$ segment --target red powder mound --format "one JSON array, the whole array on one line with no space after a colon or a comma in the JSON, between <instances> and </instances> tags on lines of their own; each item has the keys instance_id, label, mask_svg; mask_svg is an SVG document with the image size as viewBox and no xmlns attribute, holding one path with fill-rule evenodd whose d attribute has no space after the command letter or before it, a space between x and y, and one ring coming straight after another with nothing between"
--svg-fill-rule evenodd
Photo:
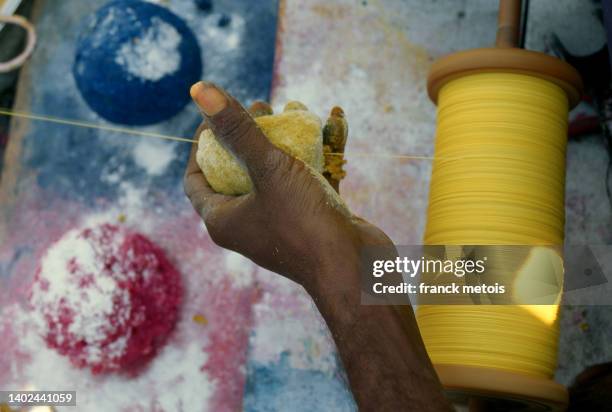
<instances>
[{"instance_id":1,"label":"red powder mound","mask_svg":"<svg viewBox=\"0 0 612 412\"><path fill-rule=\"evenodd\" d=\"M159 347L165 343L176 322L182 297L181 276L161 249L144 236L110 224L103 224L89 228L71 230L49 248L41 260L31 291L30 301L47 345L68 357L75 366L90 368L93 373L116 371L135 372L154 356Z\"/></svg>"}]
</instances>

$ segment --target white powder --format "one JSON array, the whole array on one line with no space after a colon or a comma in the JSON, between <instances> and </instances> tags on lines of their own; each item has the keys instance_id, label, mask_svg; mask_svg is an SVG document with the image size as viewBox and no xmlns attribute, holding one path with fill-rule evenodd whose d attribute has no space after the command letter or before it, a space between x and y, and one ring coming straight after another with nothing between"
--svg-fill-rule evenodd
<instances>
[{"instance_id":1,"label":"white powder","mask_svg":"<svg viewBox=\"0 0 612 412\"><path fill-rule=\"evenodd\" d=\"M228 26L224 27L219 27L218 23L222 16L221 14L215 13L206 17L203 24L201 24L202 30L202 34L206 40L207 43L212 42L226 52L240 49L245 28L245 22L242 16L235 14L227 16L230 20Z\"/></svg>"},{"instance_id":2,"label":"white powder","mask_svg":"<svg viewBox=\"0 0 612 412\"><path fill-rule=\"evenodd\" d=\"M175 145L167 142L150 139L140 139L133 149L132 155L135 163L149 174L155 176L163 174L166 169L175 157L174 148L175 150Z\"/></svg>"},{"instance_id":3,"label":"white powder","mask_svg":"<svg viewBox=\"0 0 612 412\"><path fill-rule=\"evenodd\" d=\"M111 7L107 13L103 20L99 21L97 15L89 21L89 29L91 30L95 28L97 29L94 33L94 37L92 37L92 47L96 49L104 45L107 40L107 36L113 36L117 34L118 26L115 22L118 14L122 12L115 7ZM133 11L128 8L125 12L133 16ZM82 67L79 67L78 70L81 71Z\"/></svg>"},{"instance_id":4,"label":"white powder","mask_svg":"<svg viewBox=\"0 0 612 412\"><path fill-rule=\"evenodd\" d=\"M181 62L181 57L178 48L181 41L181 37L178 31L171 25L156 17L151 18L151 26L146 31L143 36L124 43L118 51L114 61L121 66L130 74L141 79L151 81L157 81L166 76L175 72L179 69Z\"/></svg>"},{"instance_id":5,"label":"white powder","mask_svg":"<svg viewBox=\"0 0 612 412\"><path fill-rule=\"evenodd\" d=\"M289 353L289 365L293 368L299 369L316 370L329 374L337 372L336 347L332 337L325 323L311 299L302 287L297 284L265 270L259 270L258 275L258 281L265 283L274 282L274 290L265 292L261 298L254 306L254 314L256 327L250 337L250 357L262 363L277 363L284 353ZM279 311L279 307L290 307L291 312L287 309Z\"/></svg>"},{"instance_id":6,"label":"white powder","mask_svg":"<svg viewBox=\"0 0 612 412\"><path fill-rule=\"evenodd\" d=\"M77 390L78 409L89 412L124 411L152 411L169 412L174 411L207 412L212 410L211 399L215 392L217 383L203 367L207 363L208 354L205 350L207 339L198 327L194 328L190 315L178 321L171 341L160 350L143 371L134 377L115 374L93 375L87 370L75 368L66 357L47 347L35 325L40 322L35 312L25 311L17 305L0 307L0 322L9 322L19 340L18 352L28 356L27 362L17 357L10 357L11 383L13 389L21 383L30 385L32 390ZM120 195L117 206L84 216L82 226L90 227L100 223L115 222L120 213L126 216L126 226L135 226L146 233L151 224L151 216L146 213L145 190L125 181L119 185ZM115 342L119 348L128 340L128 336ZM73 411L74 407L56 408L58 412ZM84 256L95 252L78 253L80 260L85 261ZM70 238L74 239L79 231L71 232ZM203 262L201 257L194 262ZM65 243L66 254L69 249Z\"/></svg>"},{"instance_id":7,"label":"white powder","mask_svg":"<svg viewBox=\"0 0 612 412\"><path fill-rule=\"evenodd\" d=\"M126 323L130 315L130 306L129 291L118 287L117 281L131 275L120 272L109 273L104 267L103 255L117 255L119 247L123 241L123 236L118 232L108 244L100 245L97 238L102 235L100 227L93 229L92 235L93 239L86 239L79 230L73 229L48 249L42 260L39 276L32 289L31 302L39 318L37 322L43 335L49 334L47 319L51 319L54 323L58 322L65 309L70 311L71 321L68 327L68 331L76 341L87 342L84 357L88 363L100 362L102 353L101 346L116 327ZM106 356L119 359L126 347L127 339L118 339L110 345ZM112 313L117 323L113 326L108 321Z\"/></svg>"},{"instance_id":8,"label":"white powder","mask_svg":"<svg viewBox=\"0 0 612 412\"><path fill-rule=\"evenodd\" d=\"M101 179L107 183L111 183L111 178L119 180L116 185L118 194L118 198L114 205L99 210L88 214L82 217L80 224L83 227L90 227L106 223L124 223L126 227L138 228L138 231L144 234L154 235L154 229L158 223L159 216L151 213L152 209L148 205L147 188L124 179L125 169L122 167L115 172L110 173L104 172L101 173Z\"/></svg>"},{"instance_id":9,"label":"white powder","mask_svg":"<svg viewBox=\"0 0 612 412\"><path fill-rule=\"evenodd\" d=\"M12 323L15 331L20 337L20 352L29 354L30 360L25 364L14 358L11 367L15 372L14 377L20 376L30 390L73 390L77 392L77 410L91 412L124 411L159 411L168 412L175 411L206 412L210 410L209 403L216 386L209 376L201 367L207 362L207 353L201 349L204 342L189 335L187 325L179 323L177 332L179 333L178 340L188 342L184 345L166 345L151 362L150 366L142 373L135 377L128 377L115 374L95 376L73 367L67 358L48 348L38 335L31 328L31 315L16 305L4 308L2 315ZM75 407L56 408L58 412L73 411Z\"/></svg>"},{"instance_id":10,"label":"white powder","mask_svg":"<svg viewBox=\"0 0 612 412\"><path fill-rule=\"evenodd\" d=\"M118 200L118 204L120 209L130 214L131 217L138 218L137 214L141 214L146 205L145 201L147 192L146 188L138 187L133 183L128 181L122 181L119 185L119 189L121 196Z\"/></svg>"},{"instance_id":11,"label":"white powder","mask_svg":"<svg viewBox=\"0 0 612 412\"><path fill-rule=\"evenodd\" d=\"M252 286L254 279L254 273L256 268L250 260L235 252L229 251L223 251L223 257L226 270L227 270L227 274L231 279L236 287L247 287Z\"/></svg>"}]
</instances>

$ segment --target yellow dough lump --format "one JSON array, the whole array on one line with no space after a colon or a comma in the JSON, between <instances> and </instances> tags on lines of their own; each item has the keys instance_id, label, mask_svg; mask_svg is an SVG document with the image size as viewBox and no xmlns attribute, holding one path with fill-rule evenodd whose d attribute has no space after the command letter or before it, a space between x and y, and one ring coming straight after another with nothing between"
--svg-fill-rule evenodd
<instances>
[{"instance_id":1,"label":"yellow dough lump","mask_svg":"<svg viewBox=\"0 0 612 412\"><path fill-rule=\"evenodd\" d=\"M305 162L319 173L323 173L324 161L322 143L322 123L318 116L307 110L304 106L288 104L283 114L266 115L255 118L256 122L271 142L285 152ZM216 192L229 195L238 195L250 192L252 188L252 183L245 168L237 161L235 157L222 146L210 130L205 130L200 135L196 160L211 186Z\"/></svg>"}]
</instances>

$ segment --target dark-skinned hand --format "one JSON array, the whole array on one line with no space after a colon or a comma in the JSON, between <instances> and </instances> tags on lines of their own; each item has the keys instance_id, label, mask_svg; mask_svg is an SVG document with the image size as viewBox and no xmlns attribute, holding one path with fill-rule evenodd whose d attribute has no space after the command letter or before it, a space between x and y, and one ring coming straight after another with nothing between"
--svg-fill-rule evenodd
<instances>
[{"instance_id":1,"label":"dark-skinned hand","mask_svg":"<svg viewBox=\"0 0 612 412\"><path fill-rule=\"evenodd\" d=\"M249 258L258 265L283 275L303 285L307 290L330 280L317 278L331 272L345 273L337 266L341 261L354 262L362 245L392 244L382 231L363 220L352 215L331 186L339 187L337 181L328 182L303 162L285 153L270 143L250 115L270 114L265 104L256 103L249 113L232 97L214 85L201 82L192 87L191 95L206 119L196 133L196 141L204 128L210 127L217 138L246 168L253 183L253 192L240 196L226 196L213 191L195 160L196 143L192 149L184 180L185 191L195 209L203 219L213 241L220 246L237 252ZM342 111L336 108L331 115L343 116ZM350 283L357 286L358 279L351 279ZM339 280L334 278L333 283L337 284Z\"/></svg>"},{"instance_id":2,"label":"dark-skinned hand","mask_svg":"<svg viewBox=\"0 0 612 412\"><path fill-rule=\"evenodd\" d=\"M384 246L391 255L377 258L393 258L396 254L391 241L380 229L351 214L337 194L338 182L333 180L333 172L327 175L328 181L301 161L286 154L269 142L250 115L236 100L214 85L200 82L192 87L191 94L203 113L206 120L196 133L196 141L204 127L210 127L217 138L246 168L253 183L253 192L240 196L226 196L214 192L195 161L196 145L192 149L184 180L185 190L195 209L203 219L210 235L217 244L246 256L259 265L300 283L310 293L331 331L343 362L356 401L361 411L451 411L424 346L410 305L398 307L388 305L372 306L362 304L360 281L363 274L361 252L365 246ZM332 146L336 143L343 145L346 138L338 118L343 112L336 108L326 126L338 129L324 135ZM270 114L269 105L257 104L251 108L251 114ZM401 280L401 274L395 274L386 280L394 282Z\"/></svg>"}]
</instances>

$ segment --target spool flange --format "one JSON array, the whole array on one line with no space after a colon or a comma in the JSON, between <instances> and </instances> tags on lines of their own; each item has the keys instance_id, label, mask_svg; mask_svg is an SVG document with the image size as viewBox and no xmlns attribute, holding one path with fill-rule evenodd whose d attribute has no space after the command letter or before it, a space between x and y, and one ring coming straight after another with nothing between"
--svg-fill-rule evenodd
<instances>
[{"instance_id":1,"label":"spool flange","mask_svg":"<svg viewBox=\"0 0 612 412\"><path fill-rule=\"evenodd\" d=\"M439 59L433 63L428 76L427 88L429 96L433 102L437 103L439 91L445 84L452 80L466 75L487 72L497 72L525 74L545 79L552 82L562 88L567 93L570 109L579 102L583 87L581 78L577 71L570 65L551 56L542 53L516 48L481 48L457 52Z\"/></svg>"},{"instance_id":2,"label":"spool flange","mask_svg":"<svg viewBox=\"0 0 612 412\"><path fill-rule=\"evenodd\" d=\"M445 388L447 395L452 401L461 404L473 403L476 398L480 405L487 405L486 410L518 410L522 412L555 412L564 410L568 402L568 393L564 386L552 380L545 379L535 376L510 372L498 369L453 365L434 365L436 371Z\"/></svg>"}]
</instances>

